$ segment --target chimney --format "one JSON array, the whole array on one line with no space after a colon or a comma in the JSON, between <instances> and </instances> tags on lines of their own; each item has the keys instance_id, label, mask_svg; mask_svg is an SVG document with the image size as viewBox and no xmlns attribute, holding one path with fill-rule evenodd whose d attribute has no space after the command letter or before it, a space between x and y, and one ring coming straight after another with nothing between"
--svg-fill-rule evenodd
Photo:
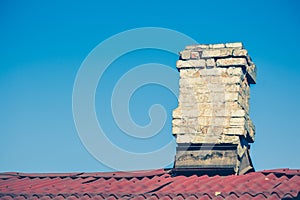
<instances>
[{"instance_id":1,"label":"chimney","mask_svg":"<svg viewBox=\"0 0 300 200\"><path fill-rule=\"evenodd\" d=\"M176 138L177 148L174 167L174 171L178 173L218 174L222 175L237 174L243 174L254 170L249 153L250 147L249 143L253 143L255 128L249 116L249 108L250 84L256 84L256 68L248 54L242 43L238 42L236 43L202 45L195 45L187 46L184 50L180 52L180 57L176 65L180 73L180 83L179 105L173 112L173 118L172 123L173 129L173 133Z\"/></svg>"}]
</instances>

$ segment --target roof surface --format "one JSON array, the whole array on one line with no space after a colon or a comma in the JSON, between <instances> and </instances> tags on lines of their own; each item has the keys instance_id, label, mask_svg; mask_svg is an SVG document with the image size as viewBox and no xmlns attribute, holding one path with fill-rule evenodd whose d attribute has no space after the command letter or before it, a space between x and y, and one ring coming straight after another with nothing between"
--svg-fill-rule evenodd
<instances>
[{"instance_id":1,"label":"roof surface","mask_svg":"<svg viewBox=\"0 0 300 200\"><path fill-rule=\"evenodd\" d=\"M97 173L37 174L11 173L0 173L0 199L66 199L116 199L120 198L127 199L222 199L235 199L239 198L246 199L267 199L300 198L300 170L281 169L275 170L269 170L258 172L252 172L245 175L215 176L210 177L206 175L199 176L195 175L191 176L176 175L170 170L165 170L131 172L101 173Z\"/></svg>"}]
</instances>

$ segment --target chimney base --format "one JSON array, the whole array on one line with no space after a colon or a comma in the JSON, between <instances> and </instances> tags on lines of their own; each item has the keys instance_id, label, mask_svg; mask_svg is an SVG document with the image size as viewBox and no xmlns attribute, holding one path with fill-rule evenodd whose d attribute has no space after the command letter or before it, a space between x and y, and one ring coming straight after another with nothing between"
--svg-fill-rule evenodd
<instances>
[{"instance_id":1,"label":"chimney base","mask_svg":"<svg viewBox=\"0 0 300 200\"><path fill-rule=\"evenodd\" d=\"M173 169L176 174L183 174L188 175L188 173L202 175L200 174L217 175L244 174L248 172L254 171L254 170L249 154L248 150L249 146L245 148L240 148L241 145L235 144L186 144L180 143L177 148L177 152L175 160L175 168ZM241 155L240 149L246 149Z\"/></svg>"}]
</instances>

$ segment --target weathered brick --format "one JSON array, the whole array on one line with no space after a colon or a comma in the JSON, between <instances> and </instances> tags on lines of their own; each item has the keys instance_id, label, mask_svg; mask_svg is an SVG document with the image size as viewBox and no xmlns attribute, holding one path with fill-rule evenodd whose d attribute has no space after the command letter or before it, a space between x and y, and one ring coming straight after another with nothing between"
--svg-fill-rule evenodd
<instances>
[{"instance_id":1,"label":"weathered brick","mask_svg":"<svg viewBox=\"0 0 300 200\"><path fill-rule=\"evenodd\" d=\"M233 118L234 117L230 118L229 123L230 126L245 126L246 122L246 121L245 117L239 117L235 118L237 117Z\"/></svg>"},{"instance_id":2,"label":"weathered brick","mask_svg":"<svg viewBox=\"0 0 300 200\"><path fill-rule=\"evenodd\" d=\"M208 49L209 47L209 45L204 44L200 44L198 45L189 45L184 48L187 50L198 49L199 50L204 49Z\"/></svg>"},{"instance_id":3,"label":"weathered brick","mask_svg":"<svg viewBox=\"0 0 300 200\"><path fill-rule=\"evenodd\" d=\"M206 67L210 69L211 68L215 68L216 66L215 60L213 59L207 59L206 62Z\"/></svg>"},{"instance_id":4,"label":"weathered brick","mask_svg":"<svg viewBox=\"0 0 300 200\"><path fill-rule=\"evenodd\" d=\"M196 52L194 51L190 53L190 58L192 59L196 59L200 58L199 52Z\"/></svg>"},{"instance_id":5,"label":"weathered brick","mask_svg":"<svg viewBox=\"0 0 300 200\"><path fill-rule=\"evenodd\" d=\"M226 92L225 95L225 101L229 101L227 102L233 101L237 101L241 98L242 98L240 94L237 92Z\"/></svg>"},{"instance_id":6,"label":"weathered brick","mask_svg":"<svg viewBox=\"0 0 300 200\"><path fill-rule=\"evenodd\" d=\"M182 116L182 112L180 107L176 107L178 108L174 109L172 114L173 118L181 118Z\"/></svg>"},{"instance_id":7,"label":"weathered brick","mask_svg":"<svg viewBox=\"0 0 300 200\"><path fill-rule=\"evenodd\" d=\"M241 84L243 80L242 80L241 76L227 76L229 77L224 77L222 78L222 82L226 84L236 84L240 83Z\"/></svg>"},{"instance_id":8,"label":"weathered brick","mask_svg":"<svg viewBox=\"0 0 300 200\"><path fill-rule=\"evenodd\" d=\"M216 93L220 93L224 94L225 89L225 85L221 83L211 83L207 85L206 86L205 88L212 94Z\"/></svg>"},{"instance_id":9,"label":"weathered brick","mask_svg":"<svg viewBox=\"0 0 300 200\"><path fill-rule=\"evenodd\" d=\"M190 59L190 57L191 51L189 50L183 50L185 51L181 51L180 54L180 58L184 60Z\"/></svg>"},{"instance_id":10,"label":"weathered brick","mask_svg":"<svg viewBox=\"0 0 300 200\"><path fill-rule=\"evenodd\" d=\"M225 48L225 44L221 44L223 43L219 44L210 44L209 47L212 48Z\"/></svg>"},{"instance_id":11,"label":"weathered brick","mask_svg":"<svg viewBox=\"0 0 300 200\"><path fill-rule=\"evenodd\" d=\"M229 49L226 48L222 49L209 49L203 50L201 57L202 58L213 58L226 57L232 55L232 49Z\"/></svg>"},{"instance_id":12,"label":"weathered brick","mask_svg":"<svg viewBox=\"0 0 300 200\"><path fill-rule=\"evenodd\" d=\"M176 64L177 68L180 68L178 69L183 68L205 68L206 65L205 60L199 59L201 60L189 60L185 61L181 60L178 60Z\"/></svg>"},{"instance_id":13,"label":"weathered brick","mask_svg":"<svg viewBox=\"0 0 300 200\"><path fill-rule=\"evenodd\" d=\"M238 92L240 90L241 86L241 85L237 83L232 83L234 84L226 84L225 87L225 91L228 92Z\"/></svg>"},{"instance_id":14,"label":"weathered brick","mask_svg":"<svg viewBox=\"0 0 300 200\"><path fill-rule=\"evenodd\" d=\"M230 112L230 116L235 117L244 117L246 114L245 110L241 109L234 109L236 110L231 110Z\"/></svg>"},{"instance_id":15,"label":"weathered brick","mask_svg":"<svg viewBox=\"0 0 300 200\"><path fill-rule=\"evenodd\" d=\"M240 144L240 138L239 136L231 135L226 135L224 134L220 136L220 140L222 143L233 144Z\"/></svg>"},{"instance_id":16,"label":"weathered brick","mask_svg":"<svg viewBox=\"0 0 300 200\"><path fill-rule=\"evenodd\" d=\"M233 52L233 56L247 56L248 55L248 51L244 49L234 49Z\"/></svg>"},{"instance_id":17,"label":"weathered brick","mask_svg":"<svg viewBox=\"0 0 300 200\"><path fill-rule=\"evenodd\" d=\"M200 76L221 76L225 74L226 73L226 69L220 68L215 68L213 69L203 69L199 71ZM208 80L212 77L206 77L208 81L207 82L208 84L210 80ZM220 79L222 78L220 77L219 77Z\"/></svg>"},{"instance_id":18,"label":"weathered brick","mask_svg":"<svg viewBox=\"0 0 300 200\"><path fill-rule=\"evenodd\" d=\"M232 127L230 128L224 128L223 133L226 135L240 135L244 136L246 135L246 131L244 127Z\"/></svg>"},{"instance_id":19,"label":"weathered brick","mask_svg":"<svg viewBox=\"0 0 300 200\"><path fill-rule=\"evenodd\" d=\"M176 137L176 142L179 143L191 143L193 144L202 143L218 144L223 143L240 144L240 141L239 136L235 135L228 135L222 134L216 135L212 135L200 133L195 133L197 134L177 134Z\"/></svg>"},{"instance_id":20,"label":"weathered brick","mask_svg":"<svg viewBox=\"0 0 300 200\"><path fill-rule=\"evenodd\" d=\"M244 58L222 58L224 59L220 58L222 59L217 59L216 65L218 66L216 67L221 67L236 66L247 66L247 60Z\"/></svg>"},{"instance_id":21,"label":"weathered brick","mask_svg":"<svg viewBox=\"0 0 300 200\"><path fill-rule=\"evenodd\" d=\"M243 75L244 73L241 67L229 67L227 70L227 74L232 76L233 75Z\"/></svg>"},{"instance_id":22,"label":"weathered brick","mask_svg":"<svg viewBox=\"0 0 300 200\"><path fill-rule=\"evenodd\" d=\"M240 42L236 42L234 43L226 43L225 46L229 48L243 48L243 44Z\"/></svg>"}]
</instances>

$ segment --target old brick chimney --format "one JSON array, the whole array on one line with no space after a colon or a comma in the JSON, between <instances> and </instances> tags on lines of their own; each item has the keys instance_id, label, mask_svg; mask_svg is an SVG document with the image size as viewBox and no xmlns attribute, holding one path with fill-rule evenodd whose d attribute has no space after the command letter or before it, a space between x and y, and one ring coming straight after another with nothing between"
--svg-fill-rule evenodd
<instances>
[{"instance_id":1,"label":"old brick chimney","mask_svg":"<svg viewBox=\"0 0 300 200\"><path fill-rule=\"evenodd\" d=\"M184 50L180 52L180 58L177 62L177 67L180 73L180 84L179 105L173 112L173 134L175 135L178 146L174 166L174 170L178 172L200 172L214 173L223 175L234 174L243 174L254 170L249 154L250 144L254 142L254 126L249 116L249 104L250 84L256 84L256 68L248 54L242 43L238 42L236 43L202 45L195 45L187 46Z\"/></svg>"}]
</instances>

